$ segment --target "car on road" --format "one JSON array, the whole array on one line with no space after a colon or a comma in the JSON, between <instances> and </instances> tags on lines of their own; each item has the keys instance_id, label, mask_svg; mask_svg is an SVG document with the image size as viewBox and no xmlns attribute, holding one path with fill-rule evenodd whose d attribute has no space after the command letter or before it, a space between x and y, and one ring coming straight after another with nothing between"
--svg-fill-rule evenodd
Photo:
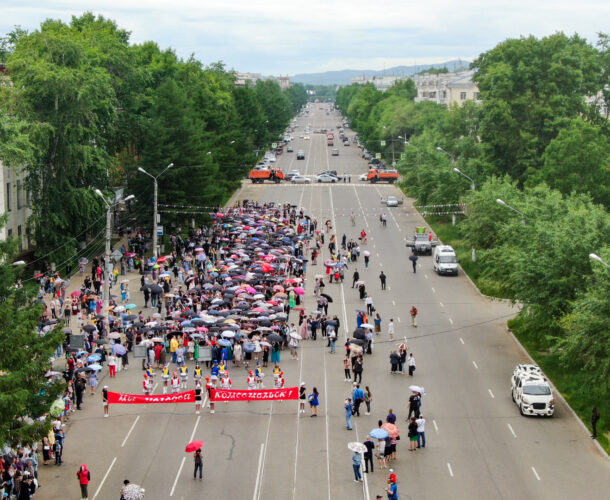
<instances>
[{"instance_id":1,"label":"car on road","mask_svg":"<svg viewBox=\"0 0 610 500\"><path fill-rule=\"evenodd\" d=\"M336 170L328 170L326 171L321 172L317 175L329 175L335 177L339 177Z\"/></svg>"},{"instance_id":2,"label":"car on road","mask_svg":"<svg viewBox=\"0 0 610 500\"><path fill-rule=\"evenodd\" d=\"M310 136L309 135L305 135L304 138L304 140L310 140Z\"/></svg>"},{"instance_id":3,"label":"car on road","mask_svg":"<svg viewBox=\"0 0 610 500\"><path fill-rule=\"evenodd\" d=\"M348 140L344 140L343 145L346 146L350 146L350 141Z\"/></svg>"},{"instance_id":4,"label":"car on road","mask_svg":"<svg viewBox=\"0 0 610 500\"><path fill-rule=\"evenodd\" d=\"M448 245L440 245L434 247L433 262L433 268L439 275L444 274L449 274L458 275L458 262L456 254L453 248ZM423 238L425 244L428 239L424 233ZM416 249L417 245L413 248Z\"/></svg>"},{"instance_id":5,"label":"car on road","mask_svg":"<svg viewBox=\"0 0 610 500\"><path fill-rule=\"evenodd\" d=\"M292 170L286 174L285 173L285 178L288 180L295 176L301 176L300 171L295 169L296 170Z\"/></svg>"},{"instance_id":6,"label":"car on road","mask_svg":"<svg viewBox=\"0 0 610 500\"><path fill-rule=\"evenodd\" d=\"M337 148L333 148L331 152L331 155L334 156L339 156L339 150Z\"/></svg>"},{"instance_id":7,"label":"car on road","mask_svg":"<svg viewBox=\"0 0 610 500\"><path fill-rule=\"evenodd\" d=\"M399 205L403 204L403 200L399 200L397 197L393 196L388 196L384 201L382 198L382 204L384 204L389 207L396 207Z\"/></svg>"},{"instance_id":8,"label":"car on road","mask_svg":"<svg viewBox=\"0 0 610 500\"><path fill-rule=\"evenodd\" d=\"M286 151L288 153L292 153L294 151L292 146L287 146Z\"/></svg>"},{"instance_id":9,"label":"car on road","mask_svg":"<svg viewBox=\"0 0 610 500\"><path fill-rule=\"evenodd\" d=\"M307 177L305 177L301 175L296 175L290 179L292 183L311 183L311 179Z\"/></svg>"},{"instance_id":10,"label":"car on road","mask_svg":"<svg viewBox=\"0 0 610 500\"><path fill-rule=\"evenodd\" d=\"M298 151L297 152L297 160L303 160L305 159L305 155L304 151L300 150Z\"/></svg>"},{"instance_id":11,"label":"car on road","mask_svg":"<svg viewBox=\"0 0 610 500\"><path fill-rule=\"evenodd\" d=\"M333 176L328 174L321 174L317 176L316 177L317 182L322 183L322 182L327 183L334 183L339 181L338 177Z\"/></svg>"},{"instance_id":12,"label":"car on road","mask_svg":"<svg viewBox=\"0 0 610 500\"><path fill-rule=\"evenodd\" d=\"M519 364L515 369L511 378L511 395L514 402L519 407L521 415L538 415L551 417L554 412L554 399L550 384L538 366L531 364Z\"/></svg>"},{"instance_id":13,"label":"car on road","mask_svg":"<svg viewBox=\"0 0 610 500\"><path fill-rule=\"evenodd\" d=\"M367 181L368 179L368 173L362 173L364 174L360 174L358 178L359 178L360 181Z\"/></svg>"}]
</instances>

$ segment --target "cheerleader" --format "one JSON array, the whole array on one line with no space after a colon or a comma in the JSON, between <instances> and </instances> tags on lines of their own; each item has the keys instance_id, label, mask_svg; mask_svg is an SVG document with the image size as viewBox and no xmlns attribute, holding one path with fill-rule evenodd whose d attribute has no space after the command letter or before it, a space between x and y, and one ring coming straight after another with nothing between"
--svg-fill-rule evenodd
<instances>
[{"instance_id":1,"label":"cheerleader","mask_svg":"<svg viewBox=\"0 0 610 500\"><path fill-rule=\"evenodd\" d=\"M199 362L197 362L195 366L194 373L194 378L195 384L200 383L201 383L202 373Z\"/></svg>"},{"instance_id":2,"label":"cheerleader","mask_svg":"<svg viewBox=\"0 0 610 500\"><path fill-rule=\"evenodd\" d=\"M258 363L256 369L255 368L256 384L256 388L258 389L262 389L265 387L263 383L264 375L260 366L260 363Z\"/></svg>"},{"instance_id":3,"label":"cheerleader","mask_svg":"<svg viewBox=\"0 0 610 500\"><path fill-rule=\"evenodd\" d=\"M188 369L185 364L180 367L180 372L181 386L179 386L183 389L187 389L188 373Z\"/></svg>"},{"instance_id":4,"label":"cheerleader","mask_svg":"<svg viewBox=\"0 0 610 500\"><path fill-rule=\"evenodd\" d=\"M249 375L247 379L247 385L249 390L254 390L256 389L257 381L256 377L254 375L254 371L250 370Z\"/></svg>"},{"instance_id":5,"label":"cheerleader","mask_svg":"<svg viewBox=\"0 0 610 500\"><path fill-rule=\"evenodd\" d=\"M229 373L227 372L226 371L221 380L221 388L224 389L231 389L232 385L232 381L231 380L229 377Z\"/></svg>"},{"instance_id":6,"label":"cheerleader","mask_svg":"<svg viewBox=\"0 0 610 500\"><path fill-rule=\"evenodd\" d=\"M283 376L283 372L280 371L278 374L274 375L274 388L277 389L283 389L285 384L285 380Z\"/></svg>"},{"instance_id":7,"label":"cheerleader","mask_svg":"<svg viewBox=\"0 0 610 500\"><path fill-rule=\"evenodd\" d=\"M167 363L165 363L163 368L162 370L163 390L163 394L167 394L170 376L169 373L169 368Z\"/></svg>"},{"instance_id":8,"label":"cheerleader","mask_svg":"<svg viewBox=\"0 0 610 500\"><path fill-rule=\"evenodd\" d=\"M221 361L218 368L219 368L219 373L218 375L222 378L227 373L225 361Z\"/></svg>"},{"instance_id":9,"label":"cheerleader","mask_svg":"<svg viewBox=\"0 0 610 500\"><path fill-rule=\"evenodd\" d=\"M154 374L151 363L147 363L147 367L145 372L148 377L152 381L154 378Z\"/></svg>"},{"instance_id":10,"label":"cheerleader","mask_svg":"<svg viewBox=\"0 0 610 500\"><path fill-rule=\"evenodd\" d=\"M180 379L179 381L177 372L173 372L173 373L172 377L170 381L172 392L174 394L178 393L180 386Z\"/></svg>"},{"instance_id":11,"label":"cheerleader","mask_svg":"<svg viewBox=\"0 0 610 500\"><path fill-rule=\"evenodd\" d=\"M145 372L144 374L144 378L142 382L143 392L146 396L150 394L150 392L152 385L152 381Z\"/></svg>"},{"instance_id":12,"label":"cheerleader","mask_svg":"<svg viewBox=\"0 0 610 500\"><path fill-rule=\"evenodd\" d=\"M195 396L196 414L198 415L200 414L201 402L201 395L202 391L201 382L200 380L197 380L195 386Z\"/></svg>"},{"instance_id":13,"label":"cheerleader","mask_svg":"<svg viewBox=\"0 0 610 500\"><path fill-rule=\"evenodd\" d=\"M102 395L104 411L104 418L106 418L109 416L109 412L108 391L108 386L104 386L102 391Z\"/></svg>"}]
</instances>

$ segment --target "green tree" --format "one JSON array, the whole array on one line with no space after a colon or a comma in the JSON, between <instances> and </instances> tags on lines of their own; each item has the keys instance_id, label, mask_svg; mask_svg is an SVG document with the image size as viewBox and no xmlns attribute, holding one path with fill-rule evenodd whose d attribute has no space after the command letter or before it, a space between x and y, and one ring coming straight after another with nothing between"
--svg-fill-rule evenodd
<instances>
[{"instance_id":1,"label":"green tree","mask_svg":"<svg viewBox=\"0 0 610 500\"><path fill-rule=\"evenodd\" d=\"M17 273L12 263L15 256L15 245L13 241L0 242L0 341L2 345L0 353L0 442L12 445L33 443L47 434L51 426L50 420L46 417L52 404L62 392L64 384L58 381L50 383L44 376L49 367L49 359L65 338L59 327L41 336L37 329L44 308L26 288L16 289Z\"/></svg>"}]
</instances>

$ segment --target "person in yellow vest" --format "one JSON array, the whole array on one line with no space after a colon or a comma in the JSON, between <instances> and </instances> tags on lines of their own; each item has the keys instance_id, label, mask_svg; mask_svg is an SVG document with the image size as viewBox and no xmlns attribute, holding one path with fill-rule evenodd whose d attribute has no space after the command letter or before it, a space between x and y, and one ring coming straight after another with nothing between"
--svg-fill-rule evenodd
<instances>
[{"instance_id":1,"label":"person in yellow vest","mask_svg":"<svg viewBox=\"0 0 610 500\"><path fill-rule=\"evenodd\" d=\"M180 374L181 386L182 390L187 388L188 376L188 369L185 364L180 367Z\"/></svg>"},{"instance_id":2,"label":"person in yellow vest","mask_svg":"<svg viewBox=\"0 0 610 500\"><path fill-rule=\"evenodd\" d=\"M226 372L226 366L225 361L221 361L219 365L219 374L221 378Z\"/></svg>"},{"instance_id":3,"label":"person in yellow vest","mask_svg":"<svg viewBox=\"0 0 610 500\"><path fill-rule=\"evenodd\" d=\"M200 383L202 378L202 371L200 367L200 364L197 362L195 366L193 377L194 377L195 384Z\"/></svg>"},{"instance_id":4,"label":"person in yellow vest","mask_svg":"<svg viewBox=\"0 0 610 500\"><path fill-rule=\"evenodd\" d=\"M154 372L150 363L149 364L148 362L147 367L145 372L147 375L151 380L152 381L154 377Z\"/></svg>"},{"instance_id":5,"label":"person in yellow vest","mask_svg":"<svg viewBox=\"0 0 610 500\"><path fill-rule=\"evenodd\" d=\"M168 364L166 362L162 370L163 390L163 394L166 394L168 389L169 381L170 377Z\"/></svg>"},{"instance_id":6,"label":"person in yellow vest","mask_svg":"<svg viewBox=\"0 0 610 500\"><path fill-rule=\"evenodd\" d=\"M176 364L177 362L177 356L176 352L179 347L179 344L177 340L175 335L171 338L170 343L170 351L172 355L172 363Z\"/></svg>"}]
</instances>

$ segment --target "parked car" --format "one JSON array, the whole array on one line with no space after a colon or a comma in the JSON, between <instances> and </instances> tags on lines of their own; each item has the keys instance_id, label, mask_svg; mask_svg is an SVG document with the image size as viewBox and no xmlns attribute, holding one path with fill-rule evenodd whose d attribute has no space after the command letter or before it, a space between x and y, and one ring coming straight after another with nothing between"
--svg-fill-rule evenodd
<instances>
[{"instance_id":1,"label":"parked car","mask_svg":"<svg viewBox=\"0 0 610 500\"><path fill-rule=\"evenodd\" d=\"M514 402L519 407L521 415L538 415L551 417L554 412L554 399L550 384L538 366L531 364L519 364L515 369L511 378L511 395Z\"/></svg>"},{"instance_id":2,"label":"parked car","mask_svg":"<svg viewBox=\"0 0 610 500\"><path fill-rule=\"evenodd\" d=\"M311 183L311 179L310 178L299 175L292 177L291 180L292 183Z\"/></svg>"},{"instance_id":3,"label":"parked car","mask_svg":"<svg viewBox=\"0 0 610 500\"><path fill-rule=\"evenodd\" d=\"M338 177L333 176L326 174L321 174L317 176L316 177L317 182L322 183L320 182L329 183L334 183L339 181Z\"/></svg>"}]
</instances>

